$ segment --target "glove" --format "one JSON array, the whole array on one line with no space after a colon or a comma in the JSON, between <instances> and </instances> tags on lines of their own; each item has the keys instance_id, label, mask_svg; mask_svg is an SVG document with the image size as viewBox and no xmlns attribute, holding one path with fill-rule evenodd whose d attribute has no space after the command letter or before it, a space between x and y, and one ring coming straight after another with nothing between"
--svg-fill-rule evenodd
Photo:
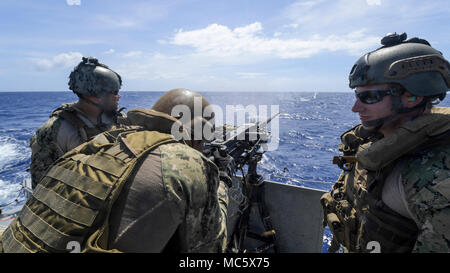
<instances>
[{"instance_id":1,"label":"glove","mask_svg":"<svg viewBox=\"0 0 450 273\"><path fill-rule=\"evenodd\" d=\"M219 170L219 178L229 187L233 186L232 185L232 179L234 166L234 162L233 158L224 151L221 151L217 149L213 152L214 160L215 164L218 166Z\"/></svg>"}]
</instances>

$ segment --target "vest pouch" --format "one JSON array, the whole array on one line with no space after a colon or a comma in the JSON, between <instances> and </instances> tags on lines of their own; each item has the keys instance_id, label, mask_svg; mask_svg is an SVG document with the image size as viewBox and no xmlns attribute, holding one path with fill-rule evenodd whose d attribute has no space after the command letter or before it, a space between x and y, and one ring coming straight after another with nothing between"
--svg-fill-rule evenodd
<instances>
[{"instance_id":1,"label":"vest pouch","mask_svg":"<svg viewBox=\"0 0 450 273\"><path fill-rule=\"evenodd\" d=\"M156 131L139 131L127 129L121 129L116 138L108 140L111 132L107 133L79 146L62 157L53 165L40 182L18 216L5 231L1 238L2 247L4 252L12 253L47 252L68 252L68 242L78 242L81 247L80 252L118 252L114 249L108 250L109 217L113 205L135 167L149 152L163 144L172 143L177 143L171 135L160 133Z\"/></svg>"},{"instance_id":2,"label":"vest pouch","mask_svg":"<svg viewBox=\"0 0 450 273\"><path fill-rule=\"evenodd\" d=\"M344 244L345 240L344 242L345 235L344 237L344 228L341 222L338 217L335 213L328 213L326 217L328 226L329 226L331 232L332 232L334 239L336 239L340 244Z\"/></svg>"},{"instance_id":3,"label":"vest pouch","mask_svg":"<svg viewBox=\"0 0 450 273\"><path fill-rule=\"evenodd\" d=\"M332 207L335 207L333 206L334 200L331 195L330 193L326 193L322 195L320 201L323 208L324 217L323 220L323 226L324 228L327 224L327 214L333 211Z\"/></svg>"},{"instance_id":4,"label":"vest pouch","mask_svg":"<svg viewBox=\"0 0 450 273\"><path fill-rule=\"evenodd\" d=\"M334 202L334 200L330 193L326 193L321 196L320 201L324 209L325 210L329 209L329 205L330 207Z\"/></svg>"}]
</instances>

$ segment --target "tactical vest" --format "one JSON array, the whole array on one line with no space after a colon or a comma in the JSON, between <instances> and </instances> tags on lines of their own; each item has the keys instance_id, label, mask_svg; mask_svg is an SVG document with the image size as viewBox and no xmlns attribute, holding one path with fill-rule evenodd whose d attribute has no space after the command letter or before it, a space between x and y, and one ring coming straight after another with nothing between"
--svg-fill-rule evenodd
<instances>
[{"instance_id":1,"label":"tactical vest","mask_svg":"<svg viewBox=\"0 0 450 273\"><path fill-rule=\"evenodd\" d=\"M450 145L450 121L449 108L433 108L433 113L421 115L415 119L404 124L393 133L385 137L365 131L360 124L341 136L342 143L339 148L345 155L337 157L332 161L344 170L330 192L323 195L321 201L324 211L324 226L328 225L333 235L333 240L329 252L335 252L341 245L351 252L371 252L379 244L381 252L411 252L417 239L418 229L414 221L399 214L387 206L382 200L381 195L386 177L393 169L396 163L422 150L439 145Z\"/></svg>"},{"instance_id":2,"label":"tactical vest","mask_svg":"<svg viewBox=\"0 0 450 273\"><path fill-rule=\"evenodd\" d=\"M96 135L101 133L111 128L105 124L98 124L91 128L91 127L87 126L85 122L78 117L77 113L81 113L85 116L80 110L74 107L75 103L67 103L69 104L64 104L55 110L51 113L50 117L59 117L65 120L71 124L71 125L77 129L79 135L82 142L85 142Z\"/></svg>"},{"instance_id":3,"label":"tactical vest","mask_svg":"<svg viewBox=\"0 0 450 273\"><path fill-rule=\"evenodd\" d=\"M108 237L109 217L111 209L126 181L135 170L135 166L141 162L149 152L163 144L176 142L172 135L145 130L140 126L133 129L119 129L102 133L89 142L84 143L57 160L54 166L48 171L24 206L20 214L5 231L1 240L0 248L5 252L66 252L74 246L79 246L79 250L83 252L119 252L115 249L109 250L107 245Z\"/></svg>"}]
</instances>

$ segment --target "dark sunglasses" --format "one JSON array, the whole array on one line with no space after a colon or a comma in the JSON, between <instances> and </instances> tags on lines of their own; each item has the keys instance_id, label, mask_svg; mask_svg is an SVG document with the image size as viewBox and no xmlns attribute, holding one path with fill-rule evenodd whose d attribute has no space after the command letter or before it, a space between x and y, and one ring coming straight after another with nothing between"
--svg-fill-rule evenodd
<instances>
[{"instance_id":1,"label":"dark sunglasses","mask_svg":"<svg viewBox=\"0 0 450 273\"><path fill-rule=\"evenodd\" d=\"M381 101L384 97L388 95L392 95L392 90L367 90L369 91L364 91L357 93L355 90L355 97L365 104L373 104Z\"/></svg>"}]
</instances>

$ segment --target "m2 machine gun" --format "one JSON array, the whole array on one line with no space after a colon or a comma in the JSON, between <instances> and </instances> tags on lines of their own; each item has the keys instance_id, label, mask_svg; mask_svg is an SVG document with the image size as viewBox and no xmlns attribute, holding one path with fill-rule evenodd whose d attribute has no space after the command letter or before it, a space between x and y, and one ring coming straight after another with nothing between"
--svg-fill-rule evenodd
<instances>
[{"instance_id":1,"label":"m2 machine gun","mask_svg":"<svg viewBox=\"0 0 450 273\"><path fill-rule=\"evenodd\" d=\"M229 194L230 202L236 204L234 211L230 211L230 204L228 210L229 230L227 251L234 253L250 253L277 252L276 241L276 233L271 223L270 216L267 211L264 200L264 180L261 175L257 174L257 164L261 160L263 155L268 149L268 142L271 137L271 133L267 129L267 124L280 114L278 113L268 119L253 123L248 123L237 127L233 127L225 125L220 129L216 130L216 139L205 145L204 153L211 158L214 157L214 152L219 152L222 157L231 156L231 162L229 172L233 181L232 186L229 190ZM261 221L265 230L254 230L249 223L250 215L252 209L258 209ZM249 238L258 243L258 246L249 248L245 241ZM241 178L235 174L239 171L243 174Z\"/></svg>"}]
</instances>

